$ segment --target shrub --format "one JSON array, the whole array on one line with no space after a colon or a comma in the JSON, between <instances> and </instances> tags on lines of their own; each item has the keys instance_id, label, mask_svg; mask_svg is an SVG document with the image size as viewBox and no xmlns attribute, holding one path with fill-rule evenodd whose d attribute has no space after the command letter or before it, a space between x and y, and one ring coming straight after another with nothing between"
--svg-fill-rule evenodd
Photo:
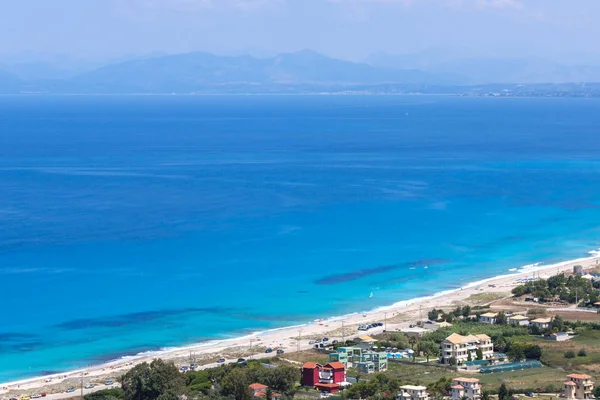
<instances>
[{"instance_id":1,"label":"shrub","mask_svg":"<svg viewBox=\"0 0 600 400\"><path fill-rule=\"evenodd\" d=\"M574 351L570 350L564 353L564 357L569 359L577 357L576 356L576 355Z\"/></svg>"},{"instance_id":2,"label":"shrub","mask_svg":"<svg viewBox=\"0 0 600 400\"><path fill-rule=\"evenodd\" d=\"M581 348L577 354L577 356L582 357L588 356L587 355L587 353L585 349L583 347L582 350Z\"/></svg>"}]
</instances>

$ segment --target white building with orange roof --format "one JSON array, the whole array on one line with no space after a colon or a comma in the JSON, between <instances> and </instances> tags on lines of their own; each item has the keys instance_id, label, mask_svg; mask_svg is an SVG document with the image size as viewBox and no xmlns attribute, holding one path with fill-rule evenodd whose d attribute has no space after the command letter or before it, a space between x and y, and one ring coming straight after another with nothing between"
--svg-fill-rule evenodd
<instances>
[{"instance_id":1,"label":"white building with orange roof","mask_svg":"<svg viewBox=\"0 0 600 400\"><path fill-rule=\"evenodd\" d=\"M563 391L565 399L589 399L593 397L592 393L594 389L594 382L591 381L591 376L584 374L571 374L567 376L568 380L564 383L564 387Z\"/></svg>"},{"instance_id":2,"label":"white building with orange roof","mask_svg":"<svg viewBox=\"0 0 600 400\"><path fill-rule=\"evenodd\" d=\"M477 357L477 350L480 349L484 360L490 360L493 356L493 344L490 337L484 334L476 335L469 335L465 336L455 333L453 333L441 343L440 359L440 363L445 364L449 364L451 359L454 358L458 364L468 361L470 356L471 360L475 360Z\"/></svg>"},{"instance_id":3,"label":"white building with orange roof","mask_svg":"<svg viewBox=\"0 0 600 400\"><path fill-rule=\"evenodd\" d=\"M481 386L478 379L474 378L467 378L462 377L458 378L454 378L451 388L451 396L452 400L460 400L465 397L471 400L477 400L481 399Z\"/></svg>"}]
</instances>

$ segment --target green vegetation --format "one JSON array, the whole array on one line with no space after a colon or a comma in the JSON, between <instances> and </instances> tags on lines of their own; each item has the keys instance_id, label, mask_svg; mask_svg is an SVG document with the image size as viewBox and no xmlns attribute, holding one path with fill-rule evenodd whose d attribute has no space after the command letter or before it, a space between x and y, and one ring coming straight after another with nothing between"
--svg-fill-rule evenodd
<instances>
[{"instance_id":1,"label":"green vegetation","mask_svg":"<svg viewBox=\"0 0 600 400\"><path fill-rule=\"evenodd\" d=\"M396 398L400 385L399 380L381 372L373 376L373 378L368 381L363 381L353 384L345 393L348 398L353 399L363 399L375 397L392 398Z\"/></svg>"},{"instance_id":2,"label":"green vegetation","mask_svg":"<svg viewBox=\"0 0 600 400\"><path fill-rule=\"evenodd\" d=\"M177 400L185 391L185 382L184 377L173 364L158 359L150 363L143 363L136 366L124 375L121 382L125 400Z\"/></svg>"},{"instance_id":3,"label":"green vegetation","mask_svg":"<svg viewBox=\"0 0 600 400\"><path fill-rule=\"evenodd\" d=\"M110 388L112 389L107 389L94 392L84 395L84 400L124 400L124 391L120 388Z\"/></svg>"},{"instance_id":4,"label":"green vegetation","mask_svg":"<svg viewBox=\"0 0 600 400\"><path fill-rule=\"evenodd\" d=\"M576 356L575 352L571 350L569 350L564 353L564 357L569 359L571 358L575 358Z\"/></svg>"},{"instance_id":5,"label":"green vegetation","mask_svg":"<svg viewBox=\"0 0 600 400\"><path fill-rule=\"evenodd\" d=\"M576 302L583 306L591 306L600 299L600 281L592 282L580 276L575 275L571 275L567 277L563 274L559 274L551 277L546 280L540 279L516 287L511 291L515 297L520 297L526 295L530 295L543 301L561 300L573 304Z\"/></svg>"}]
</instances>

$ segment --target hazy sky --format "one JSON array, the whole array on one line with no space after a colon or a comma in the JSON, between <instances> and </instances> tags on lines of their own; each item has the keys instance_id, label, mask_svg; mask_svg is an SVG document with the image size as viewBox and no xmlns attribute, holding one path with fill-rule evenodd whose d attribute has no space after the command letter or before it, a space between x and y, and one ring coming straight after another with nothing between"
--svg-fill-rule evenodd
<instances>
[{"instance_id":1,"label":"hazy sky","mask_svg":"<svg viewBox=\"0 0 600 400\"><path fill-rule=\"evenodd\" d=\"M31 53L57 53L98 58L158 52L172 53L202 50L228 54L251 50L258 54L308 48L345 59L360 60L372 52L406 53L445 48L459 55L492 55L507 56L542 55L551 58L562 57L568 61L600 60L600 48L597 43L600 36L600 0L0 0L0 54Z\"/></svg>"}]
</instances>

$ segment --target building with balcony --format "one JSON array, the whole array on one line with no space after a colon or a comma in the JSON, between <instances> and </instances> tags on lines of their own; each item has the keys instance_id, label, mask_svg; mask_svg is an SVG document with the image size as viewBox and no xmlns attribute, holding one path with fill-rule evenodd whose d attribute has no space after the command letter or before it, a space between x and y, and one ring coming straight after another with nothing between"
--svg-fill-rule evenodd
<instances>
[{"instance_id":1,"label":"building with balcony","mask_svg":"<svg viewBox=\"0 0 600 400\"><path fill-rule=\"evenodd\" d=\"M464 378L463 377L454 379L451 387L451 400L461 400L465 397L471 400L481 400L481 386L478 379L474 378Z\"/></svg>"},{"instance_id":2,"label":"building with balcony","mask_svg":"<svg viewBox=\"0 0 600 400\"><path fill-rule=\"evenodd\" d=\"M593 398L592 393L594 389L594 382L591 381L591 376L584 374L572 374L567 376L568 380L564 384L563 392L566 399L574 400L577 399L589 399Z\"/></svg>"},{"instance_id":3,"label":"building with balcony","mask_svg":"<svg viewBox=\"0 0 600 400\"><path fill-rule=\"evenodd\" d=\"M493 358L493 344L490 337L484 334L463 336L459 334L453 333L441 343L440 359L440 363L445 364L450 364L450 360L454 358L458 364L471 360L477 360L477 350L480 349L484 360L489 360Z\"/></svg>"},{"instance_id":4,"label":"building with balcony","mask_svg":"<svg viewBox=\"0 0 600 400\"><path fill-rule=\"evenodd\" d=\"M323 366L317 363L311 362L306 362L301 369L301 386L313 387L322 392L334 393L339 392L340 388L346 383L346 375L344 363L339 362L331 362Z\"/></svg>"},{"instance_id":5,"label":"building with balcony","mask_svg":"<svg viewBox=\"0 0 600 400\"><path fill-rule=\"evenodd\" d=\"M426 387L422 386L404 385L399 388L398 398L401 400L429 400L429 394Z\"/></svg>"}]
</instances>

